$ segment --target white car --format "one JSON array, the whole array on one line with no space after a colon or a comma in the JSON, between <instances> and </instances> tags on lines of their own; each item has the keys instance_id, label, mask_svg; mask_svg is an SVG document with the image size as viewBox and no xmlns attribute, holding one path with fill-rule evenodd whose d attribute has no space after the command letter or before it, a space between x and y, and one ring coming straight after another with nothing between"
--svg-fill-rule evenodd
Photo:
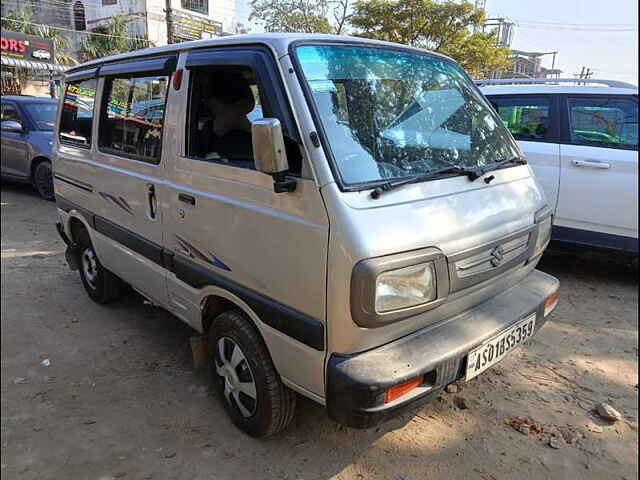
<instances>
[{"instance_id":1,"label":"white car","mask_svg":"<svg viewBox=\"0 0 640 480\"><path fill-rule=\"evenodd\" d=\"M502 79L476 81L480 88L490 101L515 138L534 171L554 212L553 240L624 251L636 255L638 251L638 90L636 86L616 81L590 80L588 85L575 85L576 79Z\"/></svg>"}]
</instances>

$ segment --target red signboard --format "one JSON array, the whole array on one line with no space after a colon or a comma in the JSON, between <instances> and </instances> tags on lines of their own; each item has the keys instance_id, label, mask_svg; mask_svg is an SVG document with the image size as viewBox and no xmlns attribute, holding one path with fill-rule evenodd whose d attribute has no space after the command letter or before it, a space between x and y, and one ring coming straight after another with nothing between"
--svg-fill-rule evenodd
<instances>
[{"instance_id":1,"label":"red signboard","mask_svg":"<svg viewBox=\"0 0 640 480\"><path fill-rule=\"evenodd\" d=\"M1 55L7 57L24 60L29 60L48 63L55 63L53 40L22 34L23 33L4 31L3 29L0 39Z\"/></svg>"}]
</instances>

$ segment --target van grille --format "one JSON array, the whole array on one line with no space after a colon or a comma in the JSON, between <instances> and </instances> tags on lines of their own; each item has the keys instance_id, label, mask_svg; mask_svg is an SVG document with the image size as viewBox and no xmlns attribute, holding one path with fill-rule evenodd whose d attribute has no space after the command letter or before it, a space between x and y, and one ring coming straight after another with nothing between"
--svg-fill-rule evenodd
<instances>
[{"instance_id":1,"label":"van grille","mask_svg":"<svg viewBox=\"0 0 640 480\"><path fill-rule=\"evenodd\" d=\"M462 278L496 268L504 262L509 262L520 255L527 250L530 233L517 238L489 248L455 263L458 278Z\"/></svg>"},{"instance_id":2,"label":"van grille","mask_svg":"<svg viewBox=\"0 0 640 480\"><path fill-rule=\"evenodd\" d=\"M524 262L530 257L533 246L532 240L532 227L524 232L520 232L516 234L453 256L449 258L449 265L451 281L451 292L463 289L499 274Z\"/></svg>"}]
</instances>

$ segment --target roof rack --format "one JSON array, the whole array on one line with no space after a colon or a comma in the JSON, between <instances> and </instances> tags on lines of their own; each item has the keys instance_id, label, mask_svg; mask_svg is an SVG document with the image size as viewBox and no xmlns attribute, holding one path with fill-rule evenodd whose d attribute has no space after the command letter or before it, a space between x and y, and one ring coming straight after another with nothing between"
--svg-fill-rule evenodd
<instances>
[{"instance_id":1,"label":"roof rack","mask_svg":"<svg viewBox=\"0 0 640 480\"><path fill-rule=\"evenodd\" d=\"M578 85L595 84L601 84L609 87L638 89L638 86L625 82L616 80L598 79L563 78L562 78L503 78L499 79L484 79L474 80L477 86L498 85L521 84L551 84L570 83Z\"/></svg>"}]
</instances>

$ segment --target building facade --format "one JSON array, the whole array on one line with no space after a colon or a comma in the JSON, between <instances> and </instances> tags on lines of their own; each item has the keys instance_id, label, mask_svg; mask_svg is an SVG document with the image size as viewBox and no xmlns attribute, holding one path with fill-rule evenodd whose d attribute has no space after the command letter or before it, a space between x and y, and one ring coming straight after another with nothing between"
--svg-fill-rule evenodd
<instances>
[{"instance_id":1,"label":"building facade","mask_svg":"<svg viewBox=\"0 0 640 480\"><path fill-rule=\"evenodd\" d=\"M247 33L249 20L249 0L84 0L76 0L76 4L81 3L84 9L87 31L105 26L115 14L124 15L128 20L130 35L146 38L155 46L182 41L240 33ZM170 4L170 14L168 19L166 12L167 4Z\"/></svg>"},{"instance_id":2,"label":"building facade","mask_svg":"<svg viewBox=\"0 0 640 480\"><path fill-rule=\"evenodd\" d=\"M9 12L19 10L27 6L33 11L33 22L59 28L71 38L71 43L78 47L81 39L91 31L102 31L114 15L123 15L128 21L128 35L148 39L152 45L159 46L168 43L249 32L250 0L11 0L2 0L2 16L6 16ZM166 12L168 6L170 14L168 19ZM73 32L82 32L74 36Z\"/></svg>"}]
</instances>

